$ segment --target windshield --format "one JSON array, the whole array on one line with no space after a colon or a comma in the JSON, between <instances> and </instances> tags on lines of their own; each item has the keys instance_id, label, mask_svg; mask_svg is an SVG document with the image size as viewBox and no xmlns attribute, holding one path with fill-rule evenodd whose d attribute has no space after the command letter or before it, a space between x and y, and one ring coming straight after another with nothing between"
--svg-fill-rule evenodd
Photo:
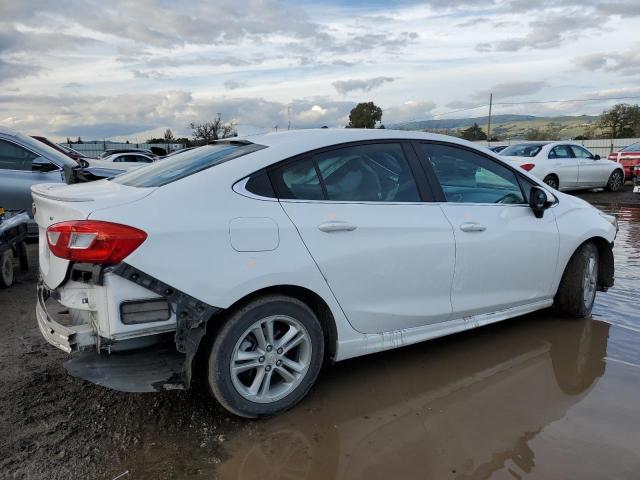
<instances>
[{"instance_id":1,"label":"windshield","mask_svg":"<svg viewBox=\"0 0 640 480\"><path fill-rule=\"evenodd\" d=\"M637 142L626 147L621 150L623 152L636 152L640 151L640 142Z\"/></svg>"},{"instance_id":2,"label":"windshield","mask_svg":"<svg viewBox=\"0 0 640 480\"><path fill-rule=\"evenodd\" d=\"M500 152L501 155L506 156L533 157L535 157L540 151L544 145L542 144L518 144L506 148Z\"/></svg>"},{"instance_id":3,"label":"windshield","mask_svg":"<svg viewBox=\"0 0 640 480\"><path fill-rule=\"evenodd\" d=\"M135 187L158 187L175 181L216 165L248 154L267 147L257 144L221 143L196 148L164 159L116 177L112 181L123 185Z\"/></svg>"},{"instance_id":4,"label":"windshield","mask_svg":"<svg viewBox=\"0 0 640 480\"><path fill-rule=\"evenodd\" d=\"M53 161L61 166L77 167L79 164L73 159L61 152L40 141L24 135L20 134L17 136L24 143L46 158Z\"/></svg>"}]
</instances>

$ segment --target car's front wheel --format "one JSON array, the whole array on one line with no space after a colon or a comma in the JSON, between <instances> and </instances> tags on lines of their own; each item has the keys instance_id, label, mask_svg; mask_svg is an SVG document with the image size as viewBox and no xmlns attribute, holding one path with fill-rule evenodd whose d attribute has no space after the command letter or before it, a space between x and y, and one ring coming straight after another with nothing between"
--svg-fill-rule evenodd
<instances>
[{"instance_id":1,"label":"car's front wheel","mask_svg":"<svg viewBox=\"0 0 640 480\"><path fill-rule=\"evenodd\" d=\"M315 381L322 366L324 350L324 340L321 326L314 312L304 303L294 298L277 295L271 295L254 300L232 314L217 334L209 355L208 368L208 383L215 398L228 410L240 416L251 418L274 414L290 408L305 396Z\"/></svg>"},{"instance_id":2,"label":"car's front wheel","mask_svg":"<svg viewBox=\"0 0 640 480\"><path fill-rule=\"evenodd\" d=\"M563 274L554 302L555 307L562 313L568 316L578 318L588 317L591 313L597 289L599 253L595 244L588 242L580 247L572 256Z\"/></svg>"},{"instance_id":3,"label":"car's front wheel","mask_svg":"<svg viewBox=\"0 0 640 480\"><path fill-rule=\"evenodd\" d=\"M621 170L615 170L610 176L606 186L606 190L610 192L616 192L620 191L623 185L624 181L624 176Z\"/></svg>"}]
</instances>

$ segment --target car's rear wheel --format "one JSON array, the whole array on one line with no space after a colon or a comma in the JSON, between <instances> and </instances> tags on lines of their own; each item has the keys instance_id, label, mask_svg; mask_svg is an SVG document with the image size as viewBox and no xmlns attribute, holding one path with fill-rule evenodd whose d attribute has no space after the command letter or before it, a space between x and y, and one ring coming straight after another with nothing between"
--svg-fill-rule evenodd
<instances>
[{"instance_id":1,"label":"car's rear wheel","mask_svg":"<svg viewBox=\"0 0 640 480\"><path fill-rule=\"evenodd\" d=\"M606 190L610 192L616 192L620 191L623 185L624 181L624 176L621 170L615 170L610 176L606 186Z\"/></svg>"},{"instance_id":2,"label":"car's rear wheel","mask_svg":"<svg viewBox=\"0 0 640 480\"><path fill-rule=\"evenodd\" d=\"M555 307L563 314L572 317L579 318L588 317L591 313L596 293L597 286L599 253L597 247L592 242L586 242L572 256L564 272L558 291L554 300Z\"/></svg>"},{"instance_id":3,"label":"car's rear wheel","mask_svg":"<svg viewBox=\"0 0 640 480\"><path fill-rule=\"evenodd\" d=\"M549 174L544 178L543 182L552 188L557 190L559 187L559 180L557 176L553 174Z\"/></svg>"},{"instance_id":4,"label":"car's rear wheel","mask_svg":"<svg viewBox=\"0 0 640 480\"><path fill-rule=\"evenodd\" d=\"M8 250L1 254L0 255L0 288L6 288L12 285L14 277L13 260L11 250Z\"/></svg>"},{"instance_id":5,"label":"car's rear wheel","mask_svg":"<svg viewBox=\"0 0 640 480\"><path fill-rule=\"evenodd\" d=\"M287 296L271 295L254 300L232 314L217 334L209 356L207 380L214 397L228 410L240 416L251 418L274 414L290 408L305 396L315 381L321 368L324 351L324 340L321 326L313 311L301 301Z\"/></svg>"}]
</instances>

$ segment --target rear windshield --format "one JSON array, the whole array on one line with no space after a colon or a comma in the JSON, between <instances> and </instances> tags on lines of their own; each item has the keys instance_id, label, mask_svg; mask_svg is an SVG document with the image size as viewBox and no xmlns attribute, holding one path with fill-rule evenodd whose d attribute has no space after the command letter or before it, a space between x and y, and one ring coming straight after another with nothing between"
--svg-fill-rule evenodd
<instances>
[{"instance_id":1,"label":"rear windshield","mask_svg":"<svg viewBox=\"0 0 640 480\"><path fill-rule=\"evenodd\" d=\"M543 146L544 145L538 144L518 144L506 148L500 152L500 155L507 156L532 157L534 157L539 153Z\"/></svg>"},{"instance_id":2,"label":"rear windshield","mask_svg":"<svg viewBox=\"0 0 640 480\"><path fill-rule=\"evenodd\" d=\"M629 145L621 150L621 151L626 152L635 152L640 151L640 142Z\"/></svg>"},{"instance_id":3,"label":"rear windshield","mask_svg":"<svg viewBox=\"0 0 640 480\"><path fill-rule=\"evenodd\" d=\"M197 148L165 158L150 164L115 177L111 181L127 186L138 187L158 187L170 183L219 164L265 148L265 146L251 143L244 144L238 143L221 143Z\"/></svg>"}]
</instances>

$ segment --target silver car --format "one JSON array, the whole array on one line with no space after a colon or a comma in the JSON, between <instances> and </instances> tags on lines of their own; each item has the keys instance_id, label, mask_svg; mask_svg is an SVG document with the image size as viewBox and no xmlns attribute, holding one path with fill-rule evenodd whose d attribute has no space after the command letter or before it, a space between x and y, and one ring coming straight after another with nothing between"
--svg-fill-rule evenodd
<instances>
[{"instance_id":1,"label":"silver car","mask_svg":"<svg viewBox=\"0 0 640 480\"><path fill-rule=\"evenodd\" d=\"M39 141L8 128L0 127L0 206L8 210L17 210L24 209L31 215L32 198L30 189L32 185L44 183L73 183L111 177L121 173L123 169L93 168L87 168L62 153ZM37 226L32 221L29 226L29 234L37 234Z\"/></svg>"}]
</instances>

